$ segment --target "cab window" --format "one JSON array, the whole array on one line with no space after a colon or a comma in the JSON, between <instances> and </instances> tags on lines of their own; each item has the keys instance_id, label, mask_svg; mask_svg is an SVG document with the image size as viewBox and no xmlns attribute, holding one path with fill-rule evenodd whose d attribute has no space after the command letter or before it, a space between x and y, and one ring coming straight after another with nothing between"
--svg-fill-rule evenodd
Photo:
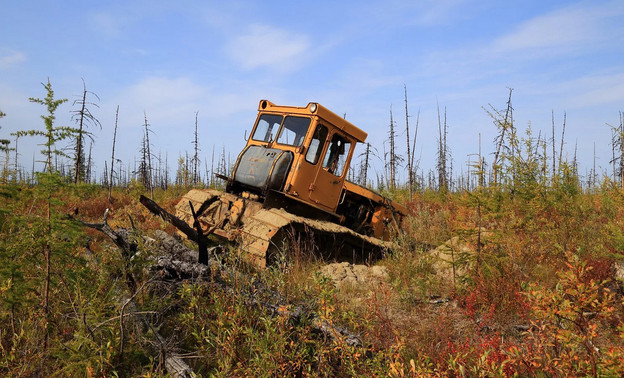
<instances>
[{"instance_id":1,"label":"cab window","mask_svg":"<svg viewBox=\"0 0 624 378\"><path fill-rule=\"evenodd\" d=\"M307 162L313 164L317 164L319 159L325 142L327 138L328 131L326 127L318 123L315 130L311 141L306 154L305 158Z\"/></svg>"},{"instance_id":2,"label":"cab window","mask_svg":"<svg viewBox=\"0 0 624 378\"><path fill-rule=\"evenodd\" d=\"M277 143L287 145L296 146L300 146L303 142L308 130L311 120L310 118L306 117L287 116L285 119L277 140Z\"/></svg>"},{"instance_id":3,"label":"cab window","mask_svg":"<svg viewBox=\"0 0 624 378\"><path fill-rule=\"evenodd\" d=\"M282 122L283 116L279 115L269 114L263 114L258 121L256 129L252 137L253 140L260 141L268 142L272 141L277 132L279 127Z\"/></svg>"},{"instance_id":4,"label":"cab window","mask_svg":"<svg viewBox=\"0 0 624 378\"><path fill-rule=\"evenodd\" d=\"M323 163L323 167L329 172L337 176L342 176L351 145L349 141L339 134L334 134L327 150Z\"/></svg>"}]
</instances>

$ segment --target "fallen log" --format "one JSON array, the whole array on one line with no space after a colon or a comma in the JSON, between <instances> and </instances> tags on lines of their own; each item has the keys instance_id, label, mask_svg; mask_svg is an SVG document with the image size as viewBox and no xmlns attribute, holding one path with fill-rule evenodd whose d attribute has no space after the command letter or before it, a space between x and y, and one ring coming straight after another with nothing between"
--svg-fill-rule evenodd
<instances>
[{"instance_id":1,"label":"fallen log","mask_svg":"<svg viewBox=\"0 0 624 378\"><path fill-rule=\"evenodd\" d=\"M207 244L210 242L202 235L198 234L196 230L191 227L185 222L175 216L171 214L161 207L155 202L145 196L141 195L139 200L141 204L147 208L151 212L156 215L161 217L164 220L170 223L179 230L186 235L188 239L198 243L200 239Z\"/></svg>"},{"instance_id":2,"label":"fallen log","mask_svg":"<svg viewBox=\"0 0 624 378\"><path fill-rule=\"evenodd\" d=\"M136 242L131 237L131 230L121 228L114 230L110 227L107 221L109 209L106 209L102 218L102 222L98 223L89 223L75 218L70 214L66 215L69 220L80 222L83 226L95 229L103 233L111 239L115 245L119 248L122 255L127 263L133 255L137 252L138 246ZM136 292L136 281L131 273L126 273L125 276L127 285L132 292Z\"/></svg>"},{"instance_id":3,"label":"fallen log","mask_svg":"<svg viewBox=\"0 0 624 378\"><path fill-rule=\"evenodd\" d=\"M155 202L141 194L140 199L140 203L142 204L155 215L159 216L164 220L170 223L187 236L190 240L195 241L198 245L199 252L197 261L202 264L208 264L208 246L210 242L208 237L211 231L209 231L208 235L203 234L198 218L207 207L211 203L218 199L216 197L205 203L196 212L191 202L189 200L189 204L194 221L193 227L191 227L185 222L171 214L161 207Z\"/></svg>"},{"instance_id":4,"label":"fallen log","mask_svg":"<svg viewBox=\"0 0 624 378\"><path fill-rule=\"evenodd\" d=\"M130 258L137 250L137 244L129 239L129 230L123 229L114 230L109 226L107 221L109 209L106 209L102 218L102 222L98 223L89 223L75 218L68 213L67 217L72 220L77 221L84 226L95 229L103 233L111 239L120 250L122 254L125 258Z\"/></svg>"}]
</instances>

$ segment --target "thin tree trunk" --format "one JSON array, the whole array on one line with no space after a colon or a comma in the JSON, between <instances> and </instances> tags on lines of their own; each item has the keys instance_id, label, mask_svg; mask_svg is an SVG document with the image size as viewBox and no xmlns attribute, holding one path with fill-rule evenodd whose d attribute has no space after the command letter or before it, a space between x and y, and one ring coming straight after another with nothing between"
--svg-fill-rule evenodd
<instances>
[{"instance_id":1,"label":"thin tree trunk","mask_svg":"<svg viewBox=\"0 0 624 378\"><path fill-rule=\"evenodd\" d=\"M92 165L92 144L94 143L90 143L88 159L87 158L87 163L86 176L84 181L88 183L91 183Z\"/></svg>"},{"instance_id":2,"label":"thin tree trunk","mask_svg":"<svg viewBox=\"0 0 624 378\"><path fill-rule=\"evenodd\" d=\"M420 108L417 114L416 124L415 126L414 137L412 143L412 155L410 159L410 164L412 168L414 181L417 169L415 166L414 159L416 148L415 148L417 137L419 125Z\"/></svg>"},{"instance_id":3,"label":"thin tree trunk","mask_svg":"<svg viewBox=\"0 0 624 378\"><path fill-rule=\"evenodd\" d=\"M616 149L617 140L616 138L617 134L615 130L614 131L612 127L611 133L612 132L611 144L612 146L612 158L611 162L612 166L612 173L613 177L612 178L615 183L616 178L617 180L618 172L616 166L617 161L616 160L616 153L615 155Z\"/></svg>"},{"instance_id":4,"label":"thin tree trunk","mask_svg":"<svg viewBox=\"0 0 624 378\"><path fill-rule=\"evenodd\" d=\"M195 122L194 143L194 147L193 168L193 186L196 186L198 182L197 171L198 173L198 160L199 162L198 153L198 110L195 114Z\"/></svg>"},{"instance_id":5,"label":"thin tree trunk","mask_svg":"<svg viewBox=\"0 0 624 378\"><path fill-rule=\"evenodd\" d=\"M13 181L17 182L18 180L18 142L19 136L16 135L15 140L15 163L14 161L15 176L14 174L15 180Z\"/></svg>"},{"instance_id":6,"label":"thin tree trunk","mask_svg":"<svg viewBox=\"0 0 624 378\"><path fill-rule=\"evenodd\" d=\"M367 173L370 162L370 143L366 143L365 160L363 168L363 185L366 186L367 184Z\"/></svg>"},{"instance_id":7,"label":"thin tree trunk","mask_svg":"<svg viewBox=\"0 0 624 378\"><path fill-rule=\"evenodd\" d=\"M444 114L444 124L442 124L439 106L438 104L437 108L438 114L439 134L438 157L438 185L440 190L445 191L448 189L447 179L448 175L447 168L447 146L446 137L447 133L446 112L446 107Z\"/></svg>"},{"instance_id":8,"label":"thin tree trunk","mask_svg":"<svg viewBox=\"0 0 624 378\"><path fill-rule=\"evenodd\" d=\"M407 91L405 83L404 86L405 109L406 125L406 134L407 154L408 176L408 183L410 198L411 199L413 195L413 171L412 162L413 160L411 156L412 152L410 149L410 138L409 123L408 104Z\"/></svg>"},{"instance_id":9,"label":"thin tree trunk","mask_svg":"<svg viewBox=\"0 0 624 378\"><path fill-rule=\"evenodd\" d=\"M83 139L82 141L83 125L86 103L86 96L87 92L86 87L83 80L83 94L81 107L79 121L79 129L77 137L76 153L74 171L74 182L76 185L81 178L81 174L83 170L82 161L82 153L83 155L82 147Z\"/></svg>"},{"instance_id":10,"label":"thin tree trunk","mask_svg":"<svg viewBox=\"0 0 624 378\"><path fill-rule=\"evenodd\" d=\"M149 125L147 119L146 113L144 111L145 131L145 150L147 167L147 179L148 187L150 191L151 197L153 200L153 192L152 175L151 154L150 150L149 133Z\"/></svg>"},{"instance_id":11,"label":"thin tree trunk","mask_svg":"<svg viewBox=\"0 0 624 378\"><path fill-rule=\"evenodd\" d=\"M211 165L210 176L210 181L209 186L212 188L214 188L214 169L215 151L215 145L213 144L212 152Z\"/></svg>"},{"instance_id":12,"label":"thin tree trunk","mask_svg":"<svg viewBox=\"0 0 624 378\"><path fill-rule=\"evenodd\" d=\"M443 144L443 151L444 173L445 173L444 178L444 186L445 192L449 187L449 178L452 174L452 163L449 171L448 166L448 150L447 137L448 133L447 118L447 111L445 106L444 113L444 131L443 135L444 139Z\"/></svg>"},{"instance_id":13,"label":"thin tree trunk","mask_svg":"<svg viewBox=\"0 0 624 378\"><path fill-rule=\"evenodd\" d=\"M620 174L621 188L624 189L624 113L620 112L619 138L620 154Z\"/></svg>"},{"instance_id":14,"label":"thin tree trunk","mask_svg":"<svg viewBox=\"0 0 624 378\"><path fill-rule=\"evenodd\" d=\"M44 245L44 250L46 269L45 277L44 298L44 305L43 303L44 311L45 330L44 339L44 350L47 350L49 341L49 301L51 265L51 249L47 238L51 237L52 233L51 220L51 197L52 196L48 195L47 202L47 236L46 241Z\"/></svg>"},{"instance_id":15,"label":"thin tree trunk","mask_svg":"<svg viewBox=\"0 0 624 378\"><path fill-rule=\"evenodd\" d=\"M168 165L168 152L166 152L165 155L165 188L163 189L167 190L168 189L169 181L169 177L168 170L169 172Z\"/></svg>"},{"instance_id":16,"label":"thin tree trunk","mask_svg":"<svg viewBox=\"0 0 624 378\"><path fill-rule=\"evenodd\" d=\"M559 156L559 163L558 168L561 169L562 160L562 156L564 144L566 126L567 114L568 113L564 112L563 119L562 130L560 147Z\"/></svg>"},{"instance_id":17,"label":"thin tree trunk","mask_svg":"<svg viewBox=\"0 0 624 378\"><path fill-rule=\"evenodd\" d=\"M556 144L555 137L555 127L554 114L554 110L551 110L551 114L552 134L552 177L553 181L554 181L556 173L556 157L555 142Z\"/></svg>"},{"instance_id":18,"label":"thin tree trunk","mask_svg":"<svg viewBox=\"0 0 624 378\"><path fill-rule=\"evenodd\" d=\"M577 159L578 141L577 139L575 142L574 156L573 161L573 167L575 175L578 173Z\"/></svg>"},{"instance_id":19,"label":"thin tree trunk","mask_svg":"<svg viewBox=\"0 0 624 378\"><path fill-rule=\"evenodd\" d=\"M502 146L504 142L505 132L509 124L511 112L512 112L511 100L513 88L509 88L509 95L508 99L507 106L503 122L501 126L501 133L499 136L499 140L497 144L497 147L492 165L493 173L493 180L495 185L499 182L497 181L498 177L498 161L501 151Z\"/></svg>"},{"instance_id":20,"label":"thin tree trunk","mask_svg":"<svg viewBox=\"0 0 624 378\"><path fill-rule=\"evenodd\" d=\"M389 164L389 185L391 190L394 190L396 185L396 167L395 144L395 138L394 125L392 107L391 105L390 112L390 130L389 134L390 138Z\"/></svg>"},{"instance_id":21,"label":"thin tree trunk","mask_svg":"<svg viewBox=\"0 0 624 378\"><path fill-rule=\"evenodd\" d=\"M111 157L111 163L109 181L108 199L109 203L111 203L112 197L113 177L114 167L115 153L116 137L118 125L118 123L119 105L118 104L116 111L114 131L112 148Z\"/></svg>"},{"instance_id":22,"label":"thin tree trunk","mask_svg":"<svg viewBox=\"0 0 624 378\"><path fill-rule=\"evenodd\" d=\"M594 141L593 148L593 164L592 181L592 187L595 187L596 181L596 144Z\"/></svg>"},{"instance_id":23,"label":"thin tree trunk","mask_svg":"<svg viewBox=\"0 0 624 378\"><path fill-rule=\"evenodd\" d=\"M101 185L104 187L109 188L109 177L108 164L106 160L105 161L104 170L103 175L101 179L102 180Z\"/></svg>"}]
</instances>

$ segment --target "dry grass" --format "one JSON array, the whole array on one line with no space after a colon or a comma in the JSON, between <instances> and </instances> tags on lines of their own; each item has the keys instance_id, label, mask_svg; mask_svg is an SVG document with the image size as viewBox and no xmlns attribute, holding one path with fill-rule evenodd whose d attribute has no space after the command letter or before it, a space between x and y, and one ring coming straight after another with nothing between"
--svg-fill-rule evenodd
<instances>
[{"instance_id":1,"label":"dry grass","mask_svg":"<svg viewBox=\"0 0 624 378\"><path fill-rule=\"evenodd\" d=\"M406 234L399 241L399 247L377 262L388 270L388 280L341 286L316 273L325 262L318 254L318 245L292 235L270 269L260 272L247 265L237 249L229 250L225 262L251 275L232 283L233 291L222 291L193 286L164 297L139 296L144 307L164 312L173 317L160 320L177 335L186 351L192 352L201 374L255 375L260 374L315 375L479 375L591 375L594 371L617 376L624 365L624 350L619 343L624 316L620 284L614 281L614 263L624 261L624 234L620 217L624 212L624 195L618 190L609 189L599 193L559 197L555 191L524 201L502 195L483 195L480 218L473 201L464 194L419 193L409 204L411 213ZM71 287L58 286L56 338L77 349L72 352L59 346L55 353L68 358L63 360L34 348L32 354L22 347L20 359L9 353L0 358L2 372L9 374L24 371L22 361L46 361L52 370L86 375L90 368L102 376L130 370L138 375L153 374L149 348L138 343L131 348L134 355L116 356L120 340L118 322L109 321L120 313L112 292L121 290L123 271L142 272L142 266L129 267L115 256L116 250L101 235L89 233L91 250L98 260L106 263L95 272L82 265L81 270L93 275ZM367 347L360 351L321 339L305 325L295 325L248 306L241 293L253 290L253 280L260 280L294 304L303 304L318 312L326 320L359 332ZM131 227L130 218L142 233L161 228L173 234L172 228L143 209L134 190L113 192L114 203L109 204L105 189L84 188L66 193L63 213L78 210L78 216L98 222L106 208L110 208L109 222L116 227ZM30 219L44 215L27 188L12 206L18 214L31 212ZM33 345L41 326L14 338L2 334L3 348L12 345ZM155 191L155 200L171 210L178 199L179 191ZM568 314L580 314L577 323L556 321L561 303L566 303ZM103 323L94 338L74 313L85 313L87 325ZM37 294L31 294L23 319L38 312ZM30 275L37 273L38 249L34 248L26 266ZM10 307L0 307L2 329L9 329ZM432 250L452 238L453 264L448 262L449 251ZM546 356L567 360L566 365L545 366ZM56 267L75 275L76 264ZM601 351L597 354L586 348L587 339ZM478 246L474 230L485 231ZM9 291L5 274L0 289ZM549 349L554 341L567 348ZM2 254L5 266L15 261ZM15 235L4 235L12 240L20 239ZM562 302L539 305L556 299ZM127 333L126 341L135 336Z\"/></svg>"}]
</instances>

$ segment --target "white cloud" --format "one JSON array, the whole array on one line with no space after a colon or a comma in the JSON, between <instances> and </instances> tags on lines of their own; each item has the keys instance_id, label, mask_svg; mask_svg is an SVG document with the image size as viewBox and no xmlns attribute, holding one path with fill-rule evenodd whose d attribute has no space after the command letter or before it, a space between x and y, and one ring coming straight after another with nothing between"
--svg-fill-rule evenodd
<instances>
[{"instance_id":1,"label":"white cloud","mask_svg":"<svg viewBox=\"0 0 624 378\"><path fill-rule=\"evenodd\" d=\"M298 68L304 61L304 52L310 49L310 42L308 36L294 33L267 25L254 24L249 27L247 32L232 39L226 47L226 53L230 58L246 70L251 70L262 67L266 67L278 71L292 71Z\"/></svg>"},{"instance_id":2,"label":"white cloud","mask_svg":"<svg viewBox=\"0 0 624 378\"><path fill-rule=\"evenodd\" d=\"M129 109L133 109L133 117L139 122L138 118L142 118L144 110L147 114L149 122L168 123L175 123L178 118L183 115L186 117L196 111L197 105L205 91L202 87L192 82L189 78L183 77L176 78L156 77L148 77L136 84L124 90L123 94L114 99L115 103L119 104L124 108Z\"/></svg>"},{"instance_id":3,"label":"white cloud","mask_svg":"<svg viewBox=\"0 0 624 378\"><path fill-rule=\"evenodd\" d=\"M588 108L609 105L621 106L624 101L624 73L618 73L610 75L594 76L585 77L566 83L562 92L570 95L568 102L571 106L579 108Z\"/></svg>"},{"instance_id":4,"label":"white cloud","mask_svg":"<svg viewBox=\"0 0 624 378\"><path fill-rule=\"evenodd\" d=\"M451 16L455 16L457 11L464 2L465 4L465 0L429 0L425 1L421 1L417 2L418 6L418 11L416 19L418 24L422 26L428 26L440 24L445 24L450 22Z\"/></svg>"},{"instance_id":5,"label":"white cloud","mask_svg":"<svg viewBox=\"0 0 624 378\"><path fill-rule=\"evenodd\" d=\"M195 9L195 13L199 15L208 26L222 32L235 30L243 23L250 19L254 19L257 15L258 11L255 6L262 6L261 4L249 3L242 1L231 0L226 2L219 2L218 6L210 3L204 4L205 6Z\"/></svg>"},{"instance_id":6,"label":"white cloud","mask_svg":"<svg viewBox=\"0 0 624 378\"><path fill-rule=\"evenodd\" d=\"M255 115L255 108L258 101L262 96L254 85L245 85L241 87L241 83L214 83L209 86L203 86L187 77L170 78L166 77L149 77L129 87L121 90L119 95L115 96L100 107L113 113L117 105L120 104L120 127L124 126L138 130L144 122L144 111L153 130L163 133L161 137L168 137L167 143L173 142L181 131L180 127L192 127L195 112L199 112L200 122L205 126L209 124L215 126L214 132L221 137L228 136L223 123L237 118L243 113L250 119L244 118L241 124L246 125L252 122Z\"/></svg>"},{"instance_id":7,"label":"white cloud","mask_svg":"<svg viewBox=\"0 0 624 378\"><path fill-rule=\"evenodd\" d=\"M591 5L574 6L558 10L552 13L538 16L522 23L512 32L494 41L492 48L497 51L512 51L537 49L541 50L550 49L559 52L584 47L591 43L602 42L617 37L617 32L610 27L611 23L619 21L624 12L624 8L617 2L599 6Z\"/></svg>"},{"instance_id":8,"label":"white cloud","mask_svg":"<svg viewBox=\"0 0 624 378\"><path fill-rule=\"evenodd\" d=\"M423 56L423 68L421 72L425 77L435 77L437 84L457 87L472 85L478 82L490 83L499 82L501 87L518 85L518 81L524 81L528 77L537 82L542 89L546 86L543 80L551 80L561 75L558 70L561 66L570 71L575 70L581 75L588 75L595 70L601 55L610 60L610 55L621 53L624 40L624 27L620 20L624 14L624 2L609 2L596 5L581 3L527 19L509 27L509 32L481 45L469 41L457 49L441 49ZM553 64L553 58L560 59Z\"/></svg>"},{"instance_id":9,"label":"white cloud","mask_svg":"<svg viewBox=\"0 0 624 378\"><path fill-rule=\"evenodd\" d=\"M451 24L459 18L463 18L467 13L472 13L475 6L474 4L468 4L468 0L423 0L415 1L393 0L388 0L381 2L375 2L372 4L362 3L363 12L355 11L353 13L361 13L367 18L360 21L366 22L369 28L373 28L377 29L384 26L392 28L399 26L417 26L426 27Z\"/></svg>"},{"instance_id":10,"label":"white cloud","mask_svg":"<svg viewBox=\"0 0 624 378\"><path fill-rule=\"evenodd\" d=\"M20 63L25 61L26 57L24 53L17 51L11 51L4 55L0 56L0 69L7 69L11 68Z\"/></svg>"},{"instance_id":11,"label":"white cloud","mask_svg":"<svg viewBox=\"0 0 624 378\"><path fill-rule=\"evenodd\" d=\"M401 76L395 75L389 72L386 62L380 59L354 59L351 63L344 68L344 72L341 76L340 84L344 87L343 91L350 91L355 92L354 95L371 92L387 86L393 86L401 87L403 81Z\"/></svg>"},{"instance_id":12,"label":"white cloud","mask_svg":"<svg viewBox=\"0 0 624 378\"><path fill-rule=\"evenodd\" d=\"M212 150L216 149L217 157L223 146L234 155L242 148L246 130L247 135L255 119L258 100L262 97L257 86L247 82L220 81L206 85L198 84L195 79L185 76L176 77L150 76L126 88L121 88L118 95L101 104L103 130L94 150L94 156L109 156L112 139L112 129L116 106L120 104L117 140L118 156L125 164L132 163L140 146L143 135L144 111L150 126L150 142L153 154L158 155L162 152L162 159L167 153L170 167L175 167L177 156L191 150L194 130L195 112L199 112L198 117L199 135L202 164L210 164Z\"/></svg>"},{"instance_id":13,"label":"white cloud","mask_svg":"<svg viewBox=\"0 0 624 378\"><path fill-rule=\"evenodd\" d=\"M90 16L91 20L90 24L91 24L92 29L96 31L109 37L116 37L122 34L121 21L121 17L105 12L98 12L100 13L95 13Z\"/></svg>"}]
</instances>

